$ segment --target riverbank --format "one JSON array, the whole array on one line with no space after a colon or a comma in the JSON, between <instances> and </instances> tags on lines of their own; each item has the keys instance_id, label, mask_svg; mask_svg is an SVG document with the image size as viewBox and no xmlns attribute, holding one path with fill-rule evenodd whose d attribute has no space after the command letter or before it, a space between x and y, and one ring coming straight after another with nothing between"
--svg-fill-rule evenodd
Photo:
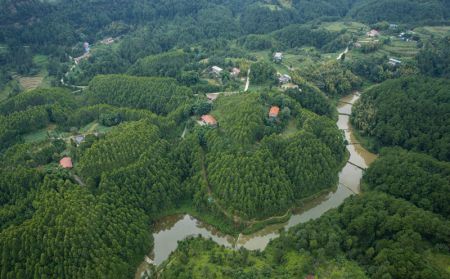
<instances>
[{"instance_id":1,"label":"riverbank","mask_svg":"<svg viewBox=\"0 0 450 279\"><path fill-rule=\"evenodd\" d=\"M299 224L318 218L327 211L342 204L347 197L360 193L360 186L363 173L362 168L367 168L376 157L359 145L350 144L346 146L348 159L339 173L339 182L330 193L330 189L322 191L322 195L316 193L317 197L309 197L310 201L304 200L299 210L290 210L288 214L281 216L285 222L273 224L267 224L273 221L282 221L282 219L270 219L268 223L260 223L254 226L244 234L240 234L236 240L236 234L224 234L226 227L223 219L218 225L213 222L218 222L216 217L209 219L211 216L204 215L184 205L170 212L189 215L177 215L166 223L155 229L153 235L154 239L153 258L155 265L161 265L177 247L177 242L193 235L200 235L205 238L210 238L220 245L236 249L245 248L249 250L263 250L271 240L279 236L279 231L288 229ZM352 129L348 115L351 111L352 106L361 95L356 92L341 99L340 103L337 108L340 113L337 123L339 128L343 131L348 142L352 142ZM361 168L351 164L356 163Z\"/></svg>"},{"instance_id":2,"label":"riverbank","mask_svg":"<svg viewBox=\"0 0 450 279\"><path fill-rule=\"evenodd\" d=\"M372 153L377 154L378 154L379 150L378 144L375 139L370 137L361 135L359 130L355 128L353 128L353 136L362 147Z\"/></svg>"}]
</instances>

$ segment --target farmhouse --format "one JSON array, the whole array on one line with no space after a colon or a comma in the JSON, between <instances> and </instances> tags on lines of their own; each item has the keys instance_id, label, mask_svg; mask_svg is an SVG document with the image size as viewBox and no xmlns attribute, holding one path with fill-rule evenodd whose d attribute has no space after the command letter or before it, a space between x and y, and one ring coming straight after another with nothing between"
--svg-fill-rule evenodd
<instances>
[{"instance_id":1,"label":"farmhouse","mask_svg":"<svg viewBox=\"0 0 450 279\"><path fill-rule=\"evenodd\" d=\"M275 62L281 62L283 58L283 54L280 52L276 52L275 54L274 52L273 58Z\"/></svg>"},{"instance_id":2,"label":"farmhouse","mask_svg":"<svg viewBox=\"0 0 450 279\"><path fill-rule=\"evenodd\" d=\"M233 77L238 77L240 73L240 69L238 68L232 68L230 75Z\"/></svg>"},{"instance_id":3,"label":"farmhouse","mask_svg":"<svg viewBox=\"0 0 450 279\"><path fill-rule=\"evenodd\" d=\"M201 117L201 123L202 121L203 125L206 125L212 127L217 127L217 122L215 118L211 115L204 115L202 116Z\"/></svg>"},{"instance_id":4,"label":"farmhouse","mask_svg":"<svg viewBox=\"0 0 450 279\"><path fill-rule=\"evenodd\" d=\"M73 138L76 144L79 145L85 140L85 136L83 135L78 135Z\"/></svg>"},{"instance_id":5,"label":"farmhouse","mask_svg":"<svg viewBox=\"0 0 450 279\"><path fill-rule=\"evenodd\" d=\"M392 65L393 66L397 66L401 64L401 61L393 58L390 58L388 64Z\"/></svg>"},{"instance_id":6,"label":"farmhouse","mask_svg":"<svg viewBox=\"0 0 450 279\"><path fill-rule=\"evenodd\" d=\"M380 35L379 31L378 31L374 29L370 30L372 31L367 32L367 36L372 37L378 37Z\"/></svg>"},{"instance_id":7,"label":"farmhouse","mask_svg":"<svg viewBox=\"0 0 450 279\"><path fill-rule=\"evenodd\" d=\"M61 167L65 169L71 169L73 167L71 158L69 157L65 157L61 159L60 162L59 161Z\"/></svg>"},{"instance_id":8,"label":"farmhouse","mask_svg":"<svg viewBox=\"0 0 450 279\"><path fill-rule=\"evenodd\" d=\"M211 72L216 75L218 76L223 70L223 69L217 66L212 66L211 68Z\"/></svg>"},{"instance_id":9,"label":"farmhouse","mask_svg":"<svg viewBox=\"0 0 450 279\"><path fill-rule=\"evenodd\" d=\"M273 119L277 118L280 110L281 109L277 106L272 106L270 109L269 114L269 118Z\"/></svg>"},{"instance_id":10,"label":"farmhouse","mask_svg":"<svg viewBox=\"0 0 450 279\"><path fill-rule=\"evenodd\" d=\"M100 43L108 45L114 43L115 40L111 37L107 37L109 38L106 38L100 41Z\"/></svg>"},{"instance_id":11,"label":"farmhouse","mask_svg":"<svg viewBox=\"0 0 450 279\"><path fill-rule=\"evenodd\" d=\"M281 84L289 83L291 81L291 77L289 75L285 74L283 75L281 75L278 79Z\"/></svg>"}]
</instances>

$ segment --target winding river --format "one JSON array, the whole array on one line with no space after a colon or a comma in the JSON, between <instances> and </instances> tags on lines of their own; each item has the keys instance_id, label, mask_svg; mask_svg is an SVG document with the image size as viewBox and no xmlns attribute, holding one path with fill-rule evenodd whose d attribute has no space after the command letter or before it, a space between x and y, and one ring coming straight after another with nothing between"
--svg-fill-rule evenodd
<instances>
[{"instance_id":1,"label":"winding river","mask_svg":"<svg viewBox=\"0 0 450 279\"><path fill-rule=\"evenodd\" d=\"M268 226L258 232L248 235L241 235L236 239L233 237L222 234L214 228L203 223L189 215L170 216L162 219L158 223L153 234L154 240L154 249L146 259L139 267L136 273L136 279L141 278L142 274L148 267L148 262L153 261L157 266L169 257L170 253L177 248L177 242L193 235L201 235L206 238L212 238L216 243L228 247L237 248L244 247L250 250L262 250L266 247L270 240L276 238L280 229L288 229L298 224L317 218L330 209L338 207L349 196L360 193L360 183L363 173L363 169L367 168L377 157L366 150L358 143L353 134L349 119L351 112L353 103L359 99L360 94L356 92L341 99L337 108L339 115L337 123L338 128L344 131L345 137L348 143L347 148L350 154L349 160L339 174L339 183L335 191L331 191L308 203L300 209L292 214L289 220L285 223Z\"/></svg>"}]
</instances>

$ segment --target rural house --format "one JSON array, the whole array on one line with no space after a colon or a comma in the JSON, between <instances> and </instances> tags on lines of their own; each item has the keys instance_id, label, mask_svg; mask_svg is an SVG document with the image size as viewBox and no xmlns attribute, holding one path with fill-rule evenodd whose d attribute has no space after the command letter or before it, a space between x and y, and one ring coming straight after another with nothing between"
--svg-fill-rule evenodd
<instances>
[{"instance_id":1,"label":"rural house","mask_svg":"<svg viewBox=\"0 0 450 279\"><path fill-rule=\"evenodd\" d=\"M275 54L274 52L273 58L275 62L281 62L283 58L283 54L280 52L276 52Z\"/></svg>"},{"instance_id":2,"label":"rural house","mask_svg":"<svg viewBox=\"0 0 450 279\"><path fill-rule=\"evenodd\" d=\"M65 157L61 159L60 162L59 161L61 167L65 169L71 169L73 167L72 163L72 159L69 157Z\"/></svg>"},{"instance_id":3,"label":"rural house","mask_svg":"<svg viewBox=\"0 0 450 279\"><path fill-rule=\"evenodd\" d=\"M281 84L289 83L291 81L291 77L289 75L285 74L284 74L282 75L281 75L278 79Z\"/></svg>"},{"instance_id":4,"label":"rural house","mask_svg":"<svg viewBox=\"0 0 450 279\"><path fill-rule=\"evenodd\" d=\"M83 135L78 135L74 137L74 140L77 146L81 144L85 139L85 136Z\"/></svg>"},{"instance_id":5,"label":"rural house","mask_svg":"<svg viewBox=\"0 0 450 279\"><path fill-rule=\"evenodd\" d=\"M372 37L378 37L380 34L380 32L374 29L370 30L368 33L367 31L367 36Z\"/></svg>"},{"instance_id":6,"label":"rural house","mask_svg":"<svg viewBox=\"0 0 450 279\"><path fill-rule=\"evenodd\" d=\"M269 118L274 119L276 119L278 116L280 109L278 106L272 106L270 109L269 114Z\"/></svg>"},{"instance_id":7,"label":"rural house","mask_svg":"<svg viewBox=\"0 0 450 279\"><path fill-rule=\"evenodd\" d=\"M206 125L212 127L217 127L217 122L215 118L211 115L204 115L202 116L201 117L201 123L202 121L203 125Z\"/></svg>"},{"instance_id":8,"label":"rural house","mask_svg":"<svg viewBox=\"0 0 450 279\"><path fill-rule=\"evenodd\" d=\"M397 66L401 64L401 61L393 58L390 58L388 64L392 65L393 66Z\"/></svg>"},{"instance_id":9,"label":"rural house","mask_svg":"<svg viewBox=\"0 0 450 279\"><path fill-rule=\"evenodd\" d=\"M211 71L214 75L219 76L223 70L223 69L217 66L212 66Z\"/></svg>"},{"instance_id":10,"label":"rural house","mask_svg":"<svg viewBox=\"0 0 450 279\"><path fill-rule=\"evenodd\" d=\"M233 68L232 69L230 75L233 77L238 77L240 73L240 69L235 67Z\"/></svg>"}]
</instances>

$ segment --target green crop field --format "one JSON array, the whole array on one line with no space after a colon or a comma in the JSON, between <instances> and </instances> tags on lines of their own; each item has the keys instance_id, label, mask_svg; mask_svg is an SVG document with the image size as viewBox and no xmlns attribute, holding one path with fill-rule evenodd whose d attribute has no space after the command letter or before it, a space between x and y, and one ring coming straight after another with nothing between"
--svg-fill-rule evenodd
<instances>
[{"instance_id":1,"label":"green crop field","mask_svg":"<svg viewBox=\"0 0 450 279\"><path fill-rule=\"evenodd\" d=\"M321 26L330 31L339 32L343 30L347 30L347 32L352 33L359 33L364 32L370 28L366 25L358 22L349 22L340 21L336 22L331 22L323 23Z\"/></svg>"}]
</instances>

